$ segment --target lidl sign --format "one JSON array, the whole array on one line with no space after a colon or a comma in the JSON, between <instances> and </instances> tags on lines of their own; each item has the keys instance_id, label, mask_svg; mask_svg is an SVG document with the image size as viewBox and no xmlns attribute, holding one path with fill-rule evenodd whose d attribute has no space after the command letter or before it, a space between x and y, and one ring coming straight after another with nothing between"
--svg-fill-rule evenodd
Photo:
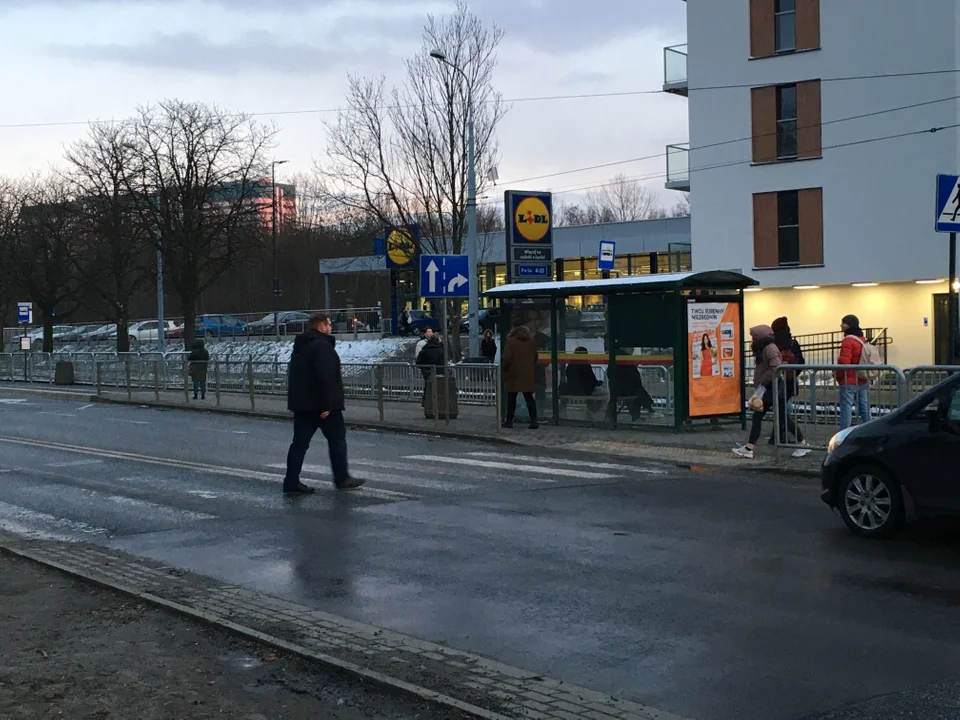
<instances>
[{"instance_id":1,"label":"lidl sign","mask_svg":"<svg viewBox=\"0 0 960 720\"><path fill-rule=\"evenodd\" d=\"M388 268L404 268L412 266L413 262L418 258L420 247L419 228L416 224L392 229L387 231L385 245L386 264Z\"/></svg>"},{"instance_id":2,"label":"lidl sign","mask_svg":"<svg viewBox=\"0 0 960 720\"><path fill-rule=\"evenodd\" d=\"M552 245L552 196L549 192L506 191L505 196L507 258L508 256L507 275L508 283L522 277L524 281L537 280L552 280L554 276ZM522 266L518 263L524 259ZM528 262L532 259L538 262Z\"/></svg>"}]
</instances>

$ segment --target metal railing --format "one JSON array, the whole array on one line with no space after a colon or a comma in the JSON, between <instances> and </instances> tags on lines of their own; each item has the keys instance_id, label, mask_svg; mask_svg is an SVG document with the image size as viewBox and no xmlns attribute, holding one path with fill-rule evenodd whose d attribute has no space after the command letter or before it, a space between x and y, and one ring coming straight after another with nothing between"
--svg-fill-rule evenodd
<instances>
[{"instance_id":1,"label":"metal railing","mask_svg":"<svg viewBox=\"0 0 960 720\"><path fill-rule=\"evenodd\" d=\"M816 333L794 336L793 339L797 341L803 353L807 365L826 365L837 361L843 340L846 336L840 331L832 332ZM884 363L888 363L888 347L893 344L893 338L889 335L888 328L865 328L863 332L866 340L877 347ZM753 358L752 342L748 338L743 345L744 357Z\"/></svg>"},{"instance_id":2,"label":"metal railing","mask_svg":"<svg viewBox=\"0 0 960 720\"><path fill-rule=\"evenodd\" d=\"M861 423L888 414L911 398L905 373L898 367L887 365L868 366L854 365L781 365L775 371L772 386L773 401L769 404L773 422L774 445L778 448L807 448L826 451L830 439L839 429L841 422L841 387L836 378L837 373L856 373L857 385L862 378L868 398L870 417L856 419ZM852 416L858 414L856 398L851 403Z\"/></svg>"}]
</instances>

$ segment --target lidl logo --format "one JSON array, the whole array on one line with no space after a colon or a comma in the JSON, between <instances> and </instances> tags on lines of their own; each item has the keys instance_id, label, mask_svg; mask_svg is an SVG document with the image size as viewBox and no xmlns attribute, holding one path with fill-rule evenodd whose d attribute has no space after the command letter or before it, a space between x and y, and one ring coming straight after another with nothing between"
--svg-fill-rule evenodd
<instances>
[{"instance_id":1,"label":"lidl logo","mask_svg":"<svg viewBox=\"0 0 960 720\"><path fill-rule=\"evenodd\" d=\"M389 260L394 266L401 267L408 265L417 255L417 243L413 234L408 229L402 228L400 229L394 229L388 236L386 240L386 253Z\"/></svg>"},{"instance_id":2,"label":"lidl logo","mask_svg":"<svg viewBox=\"0 0 960 720\"><path fill-rule=\"evenodd\" d=\"M539 197L526 197L516 205L515 222L516 229L520 236L529 242L538 242L544 238L550 230L551 224L550 213L545 203Z\"/></svg>"}]
</instances>

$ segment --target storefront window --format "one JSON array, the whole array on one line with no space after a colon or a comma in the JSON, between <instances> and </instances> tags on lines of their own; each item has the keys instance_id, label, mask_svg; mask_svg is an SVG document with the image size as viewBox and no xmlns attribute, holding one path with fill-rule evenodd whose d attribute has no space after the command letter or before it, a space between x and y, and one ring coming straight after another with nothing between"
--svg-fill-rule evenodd
<instances>
[{"instance_id":1,"label":"storefront window","mask_svg":"<svg viewBox=\"0 0 960 720\"><path fill-rule=\"evenodd\" d=\"M650 258L648 254L639 254L629 256L629 275L639 275L650 274L651 270Z\"/></svg>"}]
</instances>

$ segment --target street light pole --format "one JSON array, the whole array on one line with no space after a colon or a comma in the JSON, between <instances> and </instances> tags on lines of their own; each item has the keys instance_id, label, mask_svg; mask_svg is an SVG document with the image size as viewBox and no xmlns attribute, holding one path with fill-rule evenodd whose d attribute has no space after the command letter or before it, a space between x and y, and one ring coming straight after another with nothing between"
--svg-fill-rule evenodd
<instances>
[{"instance_id":1,"label":"street light pole","mask_svg":"<svg viewBox=\"0 0 960 720\"><path fill-rule=\"evenodd\" d=\"M158 346L161 354L165 353L165 326L163 272L163 250L162 235L159 227L155 232L156 247L157 255L157 293L158 337Z\"/></svg>"},{"instance_id":2,"label":"street light pole","mask_svg":"<svg viewBox=\"0 0 960 720\"><path fill-rule=\"evenodd\" d=\"M274 334L276 339L280 340L279 319L279 301L281 294L278 270L277 239L278 234L277 219L277 197L276 174L276 166L288 162L285 160L271 162L271 171L272 209L272 249L273 271L273 300Z\"/></svg>"},{"instance_id":3,"label":"street light pole","mask_svg":"<svg viewBox=\"0 0 960 720\"><path fill-rule=\"evenodd\" d=\"M466 251L469 269L468 320L469 359L479 358L480 337L478 319L478 265L477 248L478 244L476 206L476 159L474 113L470 81L465 72L457 65L449 61L444 53L438 50L434 50L430 53L431 57L448 66L461 75L468 89L467 128L467 189L466 208L467 234Z\"/></svg>"}]
</instances>

